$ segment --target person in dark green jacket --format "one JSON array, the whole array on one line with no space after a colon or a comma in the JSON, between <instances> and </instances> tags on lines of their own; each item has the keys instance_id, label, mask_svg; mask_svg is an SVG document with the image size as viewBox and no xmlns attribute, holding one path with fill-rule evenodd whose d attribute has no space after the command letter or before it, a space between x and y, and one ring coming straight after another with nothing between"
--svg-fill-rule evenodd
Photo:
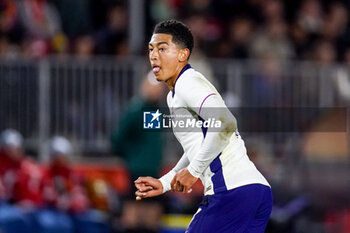
<instances>
[{"instance_id":1,"label":"person in dark green jacket","mask_svg":"<svg viewBox=\"0 0 350 233\"><path fill-rule=\"evenodd\" d=\"M134 97L130 103L122 114L121 119L118 125L112 133L111 138L111 142L113 153L124 159L128 167L132 180L137 179L140 175L159 176L164 146L163 145L163 139L164 135L161 130L143 130L143 112L146 108L149 111L158 111L160 99L163 99L166 89L164 85L156 80L153 73L149 73L143 81L141 87L141 95Z\"/></svg>"}]
</instances>

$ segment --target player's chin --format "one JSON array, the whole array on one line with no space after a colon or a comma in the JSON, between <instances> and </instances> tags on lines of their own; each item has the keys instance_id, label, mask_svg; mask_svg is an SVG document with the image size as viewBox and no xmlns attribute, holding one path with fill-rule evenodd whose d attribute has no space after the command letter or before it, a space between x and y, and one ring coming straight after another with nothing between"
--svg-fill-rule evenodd
<instances>
[{"instance_id":1,"label":"player's chin","mask_svg":"<svg viewBox=\"0 0 350 233\"><path fill-rule=\"evenodd\" d=\"M156 80L160 82L162 82L166 81L166 78L163 76L159 74L158 75L154 75L156 76Z\"/></svg>"}]
</instances>

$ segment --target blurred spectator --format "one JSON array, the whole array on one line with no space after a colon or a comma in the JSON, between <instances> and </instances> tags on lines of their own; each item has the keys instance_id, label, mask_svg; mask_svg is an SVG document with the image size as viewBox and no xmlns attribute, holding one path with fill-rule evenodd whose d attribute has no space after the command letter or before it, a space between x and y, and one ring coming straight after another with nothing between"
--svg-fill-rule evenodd
<instances>
[{"instance_id":1,"label":"blurred spectator","mask_svg":"<svg viewBox=\"0 0 350 233\"><path fill-rule=\"evenodd\" d=\"M154 75L150 72L142 82L140 95L133 98L126 110L122 115L118 127L113 132L111 136L111 141L113 153L125 159L131 174L132 180L136 180L140 175L159 176L161 167L163 148L163 140L161 132L157 131L146 131L142 129L143 115L143 111L156 111L159 107L160 100L161 100L165 93L165 89L164 85L156 80Z\"/></svg>"},{"instance_id":2,"label":"blurred spectator","mask_svg":"<svg viewBox=\"0 0 350 233\"><path fill-rule=\"evenodd\" d=\"M95 42L92 36L88 35L84 35L86 36L81 36L75 39L74 44L74 53L78 58L82 60L86 60L90 58L93 54L95 49Z\"/></svg>"},{"instance_id":3,"label":"blurred spectator","mask_svg":"<svg viewBox=\"0 0 350 233\"><path fill-rule=\"evenodd\" d=\"M23 139L21 134L15 130L9 129L2 132L0 136L0 176L1 198L11 203L16 203L24 207L31 209L42 205L41 185L42 175L40 168L30 159L26 157L22 149Z\"/></svg>"},{"instance_id":4,"label":"blurred spectator","mask_svg":"<svg viewBox=\"0 0 350 233\"><path fill-rule=\"evenodd\" d=\"M60 17L54 5L46 0L22 0L17 2L18 12L22 25L24 25L27 35L34 38L48 39L61 32L61 22Z\"/></svg>"},{"instance_id":5,"label":"blurred spectator","mask_svg":"<svg viewBox=\"0 0 350 233\"><path fill-rule=\"evenodd\" d=\"M312 43L311 39L309 35L306 31L306 30L302 28L300 24L296 22L294 22L289 26L291 42L293 43L294 49L297 57L301 59L305 59L306 53L309 49Z\"/></svg>"},{"instance_id":6,"label":"blurred spectator","mask_svg":"<svg viewBox=\"0 0 350 233\"><path fill-rule=\"evenodd\" d=\"M263 12L263 16L265 20L265 22L269 22L277 20L277 21L279 20L284 21L284 6L282 2L283 1L275 0L267 0L262 4Z\"/></svg>"},{"instance_id":7,"label":"blurred spectator","mask_svg":"<svg viewBox=\"0 0 350 233\"><path fill-rule=\"evenodd\" d=\"M69 41L67 37L64 34L60 33L62 34L58 34L53 37L52 40L51 44L52 50L53 53L58 55L61 57L65 57L63 56L68 55L69 51Z\"/></svg>"},{"instance_id":8,"label":"blurred spectator","mask_svg":"<svg viewBox=\"0 0 350 233\"><path fill-rule=\"evenodd\" d=\"M206 55L214 54L215 52L215 45L220 38L222 34L223 33L222 28L218 20L214 19L207 18L203 15L199 14L193 14L185 20L187 25L188 25L192 32L194 36L194 45L201 50L204 51Z\"/></svg>"},{"instance_id":9,"label":"blurred spectator","mask_svg":"<svg viewBox=\"0 0 350 233\"><path fill-rule=\"evenodd\" d=\"M121 5L117 5L109 9L107 17L107 23L105 27L100 30L97 34L97 52L103 54L116 54L114 53L122 54L126 52L120 50L121 45L126 48L125 42L127 42L128 20L127 9Z\"/></svg>"},{"instance_id":10,"label":"blurred spectator","mask_svg":"<svg viewBox=\"0 0 350 233\"><path fill-rule=\"evenodd\" d=\"M0 36L0 58L8 58L9 56L10 50L9 52L10 48L9 42L6 36Z\"/></svg>"},{"instance_id":11,"label":"blurred spectator","mask_svg":"<svg viewBox=\"0 0 350 233\"><path fill-rule=\"evenodd\" d=\"M191 27L191 31L194 35L194 45L202 49L203 43L205 42L207 34L206 29L206 18L200 15L192 15L186 19L186 22L189 26L190 29Z\"/></svg>"},{"instance_id":12,"label":"blurred spectator","mask_svg":"<svg viewBox=\"0 0 350 233\"><path fill-rule=\"evenodd\" d=\"M221 39L216 42L215 50L214 50L210 55L217 58L231 58L231 53L232 47L233 45L226 39Z\"/></svg>"},{"instance_id":13,"label":"blurred spectator","mask_svg":"<svg viewBox=\"0 0 350 233\"><path fill-rule=\"evenodd\" d=\"M342 3L338 2L333 2L335 3L331 3L328 14L325 15L325 19L322 33L325 39L332 40L334 40L338 38L346 29L348 21L348 12L344 5Z\"/></svg>"},{"instance_id":14,"label":"blurred spectator","mask_svg":"<svg viewBox=\"0 0 350 233\"><path fill-rule=\"evenodd\" d=\"M298 22L304 30L308 33L315 34L315 33L319 33L323 25L323 13L321 3L317 0L307 0L305 1L301 1L301 4L300 9L298 13Z\"/></svg>"},{"instance_id":15,"label":"blurred spectator","mask_svg":"<svg viewBox=\"0 0 350 233\"><path fill-rule=\"evenodd\" d=\"M49 146L50 161L48 167L44 168L43 193L47 208L37 214L37 220L44 233L52 227L52 222L51 224L44 218L52 220L56 228L61 229L65 232L73 232L74 228L77 233L108 233L110 229L108 225L108 219L105 213L92 209L91 203L88 197L83 177L76 173L73 169L71 158L73 151L72 145L66 138L59 136L54 136L49 142L48 148ZM59 218L61 221L54 220Z\"/></svg>"},{"instance_id":16,"label":"blurred spectator","mask_svg":"<svg viewBox=\"0 0 350 233\"><path fill-rule=\"evenodd\" d=\"M346 47L350 45L350 43L348 39L350 35L350 29L348 26L349 20L349 16L348 9L342 3L338 2L332 2L329 7L329 12L325 16L325 20L323 29L322 34L323 38L333 43L336 49L338 54L339 59L343 54Z\"/></svg>"},{"instance_id":17,"label":"blurred spectator","mask_svg":"<svg viewBox=\"0 0 350 233\"><path fill-rule=\"evenodd\" d=\"M190 0L188 1L182 1L182 3L180 7L178 9L178 14L181 18L182 17L193 15L202 15L207 18L212 15L212 11L213 7L212 6L213 2L210 0Z\"/></svg>"},{"instance_id":18,"label":"blurred spectator","mask_svg":"<svg viewBox=\"0 0 350 233\"><path fill-rule=\"evenodd\" d=\"M7 36L11 44L12 43L18 43L22 40L23 34L21 26L19 21L18 12L17 6L15 1L11 0L2 0L0 3L0 35Z\"/></svg>"},{"instance_id":19,"label":"blurred spectator","mask_svg":"<svg viewBox=\"0 0 350 233\"><path fill-rule=\"evenodd\" d=\"M172 18L175 16L175 9L172 7L171 2L172 1L162 0L153 0L151 4L150 9L152 20L155 22L159 22L167 19Z\"/></svg>"},{"instance_id":20,"label":"blurred spectator","mask_svg":"<svg viewBox=\"0 0 350 233\"><path fill-rule=\"evenodd\" d=\"M21 232L28 233L32 231L32 225L26 213L32 213L34 205L34 203L27 199L25 203L22 203L25 208L25 210L12 204L19 200L18 199L19 195L17 193L15 198L15 192L24 190L29 186L25 185L22 189L18 189L18 181L29 176L21 174L22 164L24 165L24 155L22 149L23 138L21 134L15 130L11 129L7 129L1 133L0 138L0 230L9 233ZM32 188L25 191L29 191L28 195L32 194L34 188L36 192L40 188L36 179L30 179L33 183ZM40 195L40 191L35 193Z\"/></svg>"},{"instance_id":21,"label":"blurred spectator","mask_svg":"<svg viewBox=\"0 0 350 233\"><path fill-rule=\"evenodd\" d=\"M87 34L87 33L91 33L92 27L92 23L91 0L73 0L75 1L67 0L52 0L56 7L59 13L62 23L63 31L70 37L74 37Z\"/></svg>"},{"instance_id":22,"label":"blurred spectator","mask_svg":"<svg viewBox=\"0 0 350 233\"><path fill-rule=\"evenodd\" d=\"M317 41L314 45L312 56L311 59L322 64L323 65L329 65L335 62L336 60L336 52L334 47L332 43L326 40L319 40L321 41Z\"/></svg>"},{"instance_id":23,"label":"blurred spectator","mask_svg":"<svg viewBox=\"0 0 350 233\"><path fill-rule=\"evenodd\" d=\"M83 185L83 181L81 177L73 171L71 163L71 158L73 151L71 143L65 138L56 136L51 139L49 145L50 161L48 167L44 171L45 176L44 179L44 186L43 193L45 200L48 204L52 205L61 210L67 210L75 212L81 212L87 210L89 207L89 201Z\"/></svg>"},{"instance_id":24,"label":"blurred spectator","mask_svg":"<svg viewBox=\"0 0 350 233\"><path fill-rule=\"evenodd\" d=\"M19 159L24 155L21 148L23 139L21 135L17 131L9 129L2 132L0 136L0 154L1 158L0 162L0 172L1 180L0 184L1 190L1 199L6 200L10 199L13 187L15 182L15 178L12 171L11 175L7 175L7 172L13 167L12 164L15 161ZM7 179L4 177L11 176L11 178Z\"/></svg>"},{"instance_id":25,"label":"blurred spectator","mask_svg":"<svg viewBox=\"0 0 350 233\"><path fill-rule=\"evenodd\" d=\"M20 55L25 58L41 58L48 55L50 51L49 49L49 45L47 41L43 39L36 39L28 37L27 37L21 42L20 47L21 52Z\"/></svg>"},{"instance_id":26,"label":"blurred spectator","mask_svg":"<svg viewBox=\"0 0 350 233\"><path fill-rule=\"evenodd\" d=\"M126 38L124 39L118 43L114 51L114 55L122 57L128 57L130 55L129 46L129 42Z\"/></svg>"},{"instance_id":27,"label":"blurred spectator","mask_svg":"<svg viewBox=\"0 0 350 233\"><path fill-rule=\"evenodd\" d=\"M251 77L250 82L247 82L246 99L249 106L260 107L283 106L288 106L288 103L285 103L286 99L282 96L288 96L287 92L283 92L283 85L287 85L283 81L281 73L282 72L280 67L281 65L279 58L272 53L266 53L262 58L257 65L260 65L261 73L255 76ZM253 123L251 128L254 129Z\"/></svg>"},{"instance_id":28,"label":"blurred spectator","mask_svg":"<svg viewBox=\"0 0 350 233\"><path fill-rule=\"evenodd\" d=\"M252 43L251 47L251 54L253 58L263 58L267 53L272 54L279 60L284 60L293 58L295 54L291 43L287 35L287 25L284 21L278 20L274 20L267 23L266 27L256 34Z\"/></svg>"},{"instance_id":29,"label":"blurred spectator","mask_svg":"<svg viewBox=\"0 0 350 233\"><path fill-rule=\"evenodd\" d=\"M230 41L231 47L230 55L234 58L242 59L246 59L249 58L249 49L253 36L253 23L248 17L242 16L240 16L235 18L230 22L228 30L228 36Z\"/></svg>"}]
</instances>

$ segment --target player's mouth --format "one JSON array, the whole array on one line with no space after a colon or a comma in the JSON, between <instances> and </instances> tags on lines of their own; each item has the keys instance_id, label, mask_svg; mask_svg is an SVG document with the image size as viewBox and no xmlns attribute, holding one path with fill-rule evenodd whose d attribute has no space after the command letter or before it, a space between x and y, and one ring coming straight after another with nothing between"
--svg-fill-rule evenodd
<instances>
[{"instance_id":1,"label":"player's mouth","mask_svg":"<svg viewBox=\"0 0 350 233\"><path fill-rule=\"evenodd\" d=\"M152 65L153 72L156 76L158 74L161 68L161 67L156 65Z\"/></svg>"}]
</instances>

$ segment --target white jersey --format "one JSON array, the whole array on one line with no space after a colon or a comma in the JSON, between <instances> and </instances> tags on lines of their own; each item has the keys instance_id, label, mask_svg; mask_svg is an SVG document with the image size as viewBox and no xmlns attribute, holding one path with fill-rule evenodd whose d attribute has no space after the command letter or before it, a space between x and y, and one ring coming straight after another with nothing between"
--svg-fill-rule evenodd
<instances>
[{"instance_id":1,"label":"white jersey","mask_svg":"<svg viewBox=\"0 0 350 233\"><path fill-rule=\"evenodd\" d=\"M175 167L168 173L160 179L165 193L171 189L170 183L176 173L186 167L192 175L200 178L204 186L204 192L206 196L245 185L258 183L269 186L268 182L249 159L247 153L244 142L238 132L236 121L232 114L227 108L222 98L213 85L200 73L194 70L190 65L186 65L181 72L175 83L173 91L168 92L167 102L174 121L178 120L179 116L185 113L196 120L208 120L212 116L224 123L221 131L208 129L201 132L192 127L180 130L173 129L175 136L182 146L184 151L183 155ZM213 110L214 107L220 110Z\"/></svg>"}]
</instances>

